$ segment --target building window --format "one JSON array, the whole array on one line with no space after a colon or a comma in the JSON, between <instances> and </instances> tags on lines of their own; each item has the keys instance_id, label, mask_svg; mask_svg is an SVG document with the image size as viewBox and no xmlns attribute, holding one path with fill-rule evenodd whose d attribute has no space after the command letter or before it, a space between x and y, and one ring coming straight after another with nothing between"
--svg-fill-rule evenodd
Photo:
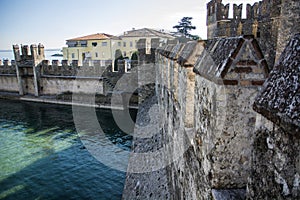
<instances>
[{"instance_id":1,"label":"building window","mask_svg":"<svg viewBox=\"0 0 300 200\"><path fill-rule=\"evenodd\" d=\"M130 47L133 47L133 43L134 42L130 41Z\"/></svg>"},{"instance_id":2,"label":"building window","mask_svg":"<svg viewBox=\"0 0 300 200\"><path fill-rule=\"evenodd\" d=\"M126 47L126 42L123 42L123 47Z\"/></svg>"},{"instance_id":3,"label":"building window","mask_svg":"<svg viewBox=\"0 0 300 200\"><path fill-rule=\"evenodd\" d=\"M123 52L124 57L126 57L126 51Z\"/></svg>"},{"instance_id":4,"label":"building window","mask_svg":"<svg viewBox=\"0 0 300 200\"><path fill-rule=\"evenodd\" d=\"M98 52L95 52L95 56L97 59L98 55Z\"/></svg>"},{"instance_id":5,"label":"building window","mask_svg":"<svg viewBox=\"0 0 300 200\"><path fill-rule=\"evenodd\" d=\"M83 47L87 47L87 41L80 41L80 46Z\"/></svg>"},{"instance_id":6,"label":"building window","mask_svg":"<svg viewBox=\"0 0 300 200\"><path fill-rule=\"evenodd\" d=\"M97 45L97 42L93 42L92 45L94 47L98 46Z\"/></svg>"},{"instance_id":7,"label":"building window","mask_svg":"<svg viewBox=\"0 0 300 200\"><path fill-rule=\"evenodd\" d=\"M102 42L102 46L107 46L107 42Z\"/></svg>"},{"instance_id":8,"label":"building window","mask_svg":"<svg viewBox=\"0 0 300 200\"><path fill-rule=\"evenodd\" d=\"M72 53L72 59L76 58L75 57L75 53Z\"/></svg>"},{"instance_id":9,"label":"building window","mask_svg":"<svg viewBox=\"0 0 300 200\"><path fill-rule=\"evenodd\" d=\"M118 46L121 47L121 42L118 42Z\"/></svg>"},{"instance_id":10,"label":"building window","mask_svg":"<svg viewBox=\"0 0 300 200\"><path fill-rule=\"evenodd\" d=\"M77 41L67 41L68 48L69 47L76 47L77 45Z\"/></svg>"}]
</instances>

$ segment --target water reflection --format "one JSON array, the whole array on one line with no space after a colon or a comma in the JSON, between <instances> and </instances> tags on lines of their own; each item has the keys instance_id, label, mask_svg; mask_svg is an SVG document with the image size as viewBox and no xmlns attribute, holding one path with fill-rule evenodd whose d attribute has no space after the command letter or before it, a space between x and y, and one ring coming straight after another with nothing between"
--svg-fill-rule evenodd
<instances>
[{"instance_id":1,"label":"water reflection","mask_svg":"<svg viewBox=\"0 0 300 200\"><path fill-rule=\"evenodd\" d=\"M125 173L108 167L98 161L88 152L79 139L74 126L71 107L23 102L0 100L0 199L107 199L120 199L122 194L123 185L125 180ZM112 118L110 110L97 110L97 115L102 128L110 142L110 145L115 145L129 152L132 138L119 130ZM122 163L127 166L127 160L122 160ZM116 152L111 152L111 156ZM136 114L132 111L133 116Z\"/></svg>"}]
</instances>

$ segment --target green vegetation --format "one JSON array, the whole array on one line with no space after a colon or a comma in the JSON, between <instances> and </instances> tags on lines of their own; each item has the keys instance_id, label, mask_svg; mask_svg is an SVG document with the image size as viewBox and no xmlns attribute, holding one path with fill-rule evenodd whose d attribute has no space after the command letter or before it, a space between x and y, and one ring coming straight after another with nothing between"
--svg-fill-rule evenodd
<instances>
[{"instance_id":1,"label":"green vegetation","mask_svg":"<svg viewBox=\"0 0 300 200\"><path fill-rule=\"evenodd\" d=\"M131 57L131 60L136 60L137 62L138 58L138 52L134 52Z\"/></svg>"},{"instance_id":2,"label":"green vegetation","mask_svg":"<svg viewBox=\"0 0 300 200\"><path fill-rule=\"evenodd\" d=\"M118 62L119 60L123 60L124 58L120 49L118 49L115 51L115 55L114 68L115 71L118 71Z\"/></svg>"},{"instance_id":3,"label":"green vegetation","mask_svg":"<svg viewBox=\"0 0 300 200\"><path fill-rule=\"evenodd\" d=\"M176 31L181 34L185 37L190 39L197 40L199 39L199 36L190 34L190 31L196 29L196 27L192 25L191 19L192 20L193 18L191 17L183 17L180 22L177 23L179 24L172 27L178 30Z\"/></svg>"},{"instance_id":4,"label":"green vegetation","mask_svg":"<svg viewBox=\"0 0 300 200\"><path fill-rule=\"evenodd\" d=\"M131 57L131 66L132 68L137 66L138 62L138 52L134 52Z\"/></svg>"}]
</instances>

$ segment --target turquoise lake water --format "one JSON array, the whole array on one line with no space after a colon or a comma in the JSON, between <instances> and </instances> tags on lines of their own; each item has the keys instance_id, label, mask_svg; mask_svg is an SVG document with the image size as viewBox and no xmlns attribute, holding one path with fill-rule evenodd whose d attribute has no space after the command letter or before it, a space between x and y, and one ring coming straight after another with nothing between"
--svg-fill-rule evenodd
<instances>
[{"instance_id":1,"label":"turquoise lake water","mask_svg":"<svg viewBox=\"0 0 300 200\"><path fill-rule=\"evenodd\" d=\"M82 143L77 133L74 125L71 106L64 106L14 101L0 100L0 199L11 199L15 200L22 199L30 200L47 199L121 199L126 173L109 167L95 159L89 152ZM116 125L114 121L110 110L98 110L97 111L97 118L105 134L106 140L111 141L103 146L115 145L129 153L131 145L132 137L121 131ZM105 151L108 159L117 155L118 152L109 152ZM128 162L126 157L119 161L126 167ZM131 111L132 118L134 119L136 111Z\"/></svg>"}]
</instances>

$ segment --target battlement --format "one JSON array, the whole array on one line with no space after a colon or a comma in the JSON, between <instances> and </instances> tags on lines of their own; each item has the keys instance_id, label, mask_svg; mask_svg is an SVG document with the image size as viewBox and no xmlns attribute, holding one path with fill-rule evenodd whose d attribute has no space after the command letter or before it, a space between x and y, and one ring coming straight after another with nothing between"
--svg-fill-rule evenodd
<instances>
[{"instance_id":1,"label":"battlement","mask_svg":"<svg viewBox=\"0 0 300 200\"><path fill-rule=\"evenodd\" d=\"M78 60L73 60L70 62L67 60L61 60L63 61L55 60L50 61L48 60L43 60L41 63L42 66L47 66L51 65L56 66L64 66L79 67L77 66L86 67L92 66L99 67L107 67L112 65L112 60L91 60L83 62L83 64L81 65Z\"/></svg>"},{"instance_id":2,"label":"battlement","mask_svg":"<svg viewBox=\"0 0 300 200\"><path fill-rule=\"evenodd\" d=\"M96 77L101 76L104 71L106 71L112 74L121 74L129 71L128 66L127 66L125 61L119 61L118 64L118 68L117 66L118 71L114 71L112 68L112 60L92 60L89 62L85 62L81 66L78 61L79 60L74 60L70 63L66 60L62 60L60 63L59 60L52 60L52 63L48 60L44 60L40 63L41 69L41 74L47 76L98 76ZM137 63L132 63L133 65L137 65Z\"/></svg>"},{"instance_id":3,"label":"battlement","mask_svg":"<svg viewBox=\"0 0 300 200\"><path fill-rule=\"evenodd\" d=\"M264 53L269 66L274 66L275 60L277 39L279 35L277 30L285 30L284 25L284 23L279 23L285 16L283 11L288 4L281 0L264 0L257 2L252 5L247 3L246 8L244 4L236 5L238 4L228 4L224 5L221 0L211 0L207 5L207 38L210 39L214 38L231 37L246 35L253 35L259 42ZM297 11L295 11L296 16Z\"/></svg>"},{"instance_id":4,"label":"battlement","mask_svg":"<svg viewBox=\"0 0 300 200\"><path fill-rule=\"evenodd\" d=\"M16 65L16 61L14 60L9 60L5 59L7 60L2 60L4 61L0 60L0 67L15 66Z\"/></svg>"},{"instance_id":5,"label":"battlement","mask_svg":"<svg viewBox=\"0 0 300 200\"><path fill-rule=\"evenodd\" d=\"M230 4L223 5L222 0L213 0L207 4L207 25L208 25L217 21L223 20L236 19L242 19L242 16L243 4L237 5L238 4L233 4L233 10L230 10ZM256 12L257 14L257 9L255 9L257 6L257 4L256 4L252 6L249 4L247 4L247 15L246 13L247 18L251 19L253 15L254 17ZM230 16L230 12L233 16L231 19Z\"/></svg>"},{"instance_id":6,"label":"battlement","mask_svg":"<svg viewBox=\"0 0 300 200\"><path fill-rule=\"evenodd\" d=\"M246 16L245 19L246 20L263 19L272 17L276 17L280 15L280 10L281 0L265 0L258 2L254 3L253 5L249 4L246 5L246 13L243 13L243 4L238 5L233 3L231 7L229 6L232 4L228 4L224 5L221 0L213 0L208 3L207 4L207 25L223 20L242 20L242 16ZM232 14L232 17L230 17L230 14ZM232 10L229 9L232 8Z\"/></svg>"},{"instance_id":7,"label":"battlement","mask_svg":"<svg viewBox=\"0 0 300 200\"><path fill-rule=\"evenodd\" d=\"M0 60L0 74L6 74L4 75L10 74L14 74L15 76L16 72L16 61L14 60Z\"/></svg>"},{"instance_id":8,"label":"battlement","mask_svg":"<svg viewBox=\"0 0 300 200\"><path fill-rule=\"evenodd\" d=\"M45 59L44 47L41 43L37 46L36 44L32 44L31 46L30 44L30 49L28 45L21 45L21 54L19 45L13 45L13 50L16 62L23 63L28 61L32 61L32 63L36 65L37 64L41 62L41 61Z\"/></svg>"}]
</instances>

